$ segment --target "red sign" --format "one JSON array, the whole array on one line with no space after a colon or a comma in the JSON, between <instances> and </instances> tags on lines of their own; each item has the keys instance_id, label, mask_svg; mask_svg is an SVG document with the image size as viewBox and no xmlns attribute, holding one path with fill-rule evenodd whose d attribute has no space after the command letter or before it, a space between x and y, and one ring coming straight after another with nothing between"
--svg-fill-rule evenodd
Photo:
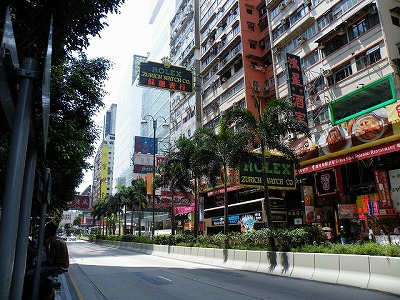
<instances>
[{"instance_id":1,"label":"red sign","mask_svg":"<svg viewBox=\"0 0 400 300\"><path fill-rule=\"evenodd\" d=\"M67 208L70 209L88 209L89 207L89 196L85 195L77 195L74 201L71 201L67 203Z\"/></svg>"},{"instance_id":2,"label":"red sign","mask_svg":"<svg viewBox=\"0 0 400 300\"><path fill-rule=\"evenodd\" d=\"M316 171L325 169L331 167L349 163L369 158L394 152L400 150L400 143L397 141L388 144L382 145L372 148L366 149L366 150L353 153L328 160L318 163L309 165L302 167L298 170L298 174L304 174Z\"/></svg>"}]
</instances>

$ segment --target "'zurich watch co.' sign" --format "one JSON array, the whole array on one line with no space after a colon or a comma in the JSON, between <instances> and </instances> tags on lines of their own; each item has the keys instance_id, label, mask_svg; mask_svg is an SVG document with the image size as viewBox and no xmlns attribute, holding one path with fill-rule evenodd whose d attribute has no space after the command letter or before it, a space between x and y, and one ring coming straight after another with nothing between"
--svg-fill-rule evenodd
<instances>
[{"instance_id":1,"label":"'zurich watch co.' sign","mask_svg":"<svg viewBox=\"0 0 400 300\"><path fill-rule=\"evenodd\" d=\"M193 93L193 75L192 71L181 67L175 66L169 64L165 64L153 62L140 62L139 81L139 85L182 92Z\"/></svg>"}]
</instances>

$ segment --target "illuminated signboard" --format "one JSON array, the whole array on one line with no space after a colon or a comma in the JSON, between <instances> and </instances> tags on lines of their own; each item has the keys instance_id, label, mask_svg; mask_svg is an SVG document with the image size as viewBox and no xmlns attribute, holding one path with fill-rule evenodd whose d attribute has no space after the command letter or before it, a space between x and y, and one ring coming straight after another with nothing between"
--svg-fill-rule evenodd
<instances>
[{"instance_id":1,"label":"illuminated signboard","mask_svg":"<svg viewBox=\"0 0 400 300\"><path fill-rule=\"evenodd\" d=\"M153 62L141 62L140 64L139 81L138 85L182 92L193 93L193 75L192 71L181 67L171 65L167 63L165 64Z\"/></svg>"}]
</instances>

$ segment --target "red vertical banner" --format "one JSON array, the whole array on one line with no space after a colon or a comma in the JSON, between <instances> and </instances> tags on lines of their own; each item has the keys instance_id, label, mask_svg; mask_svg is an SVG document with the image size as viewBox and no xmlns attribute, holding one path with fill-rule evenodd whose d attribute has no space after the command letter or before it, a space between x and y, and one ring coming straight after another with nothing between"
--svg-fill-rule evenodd
<instances>
[{"instance_id":1,"label":"red vertical banner","mask_svg":"<svg viewBox=\"0 0 400 300\"><path fill-rule=\"evenodd\" d=\"M298 121L303 121L308 125L307 114L307 110L304 91L304 86L303 82L301 64L300 57L289 53L286 53L289 84L289 94L291 97L294 108L294 115Z\"/></svg>"},{"instance_id":2,"label":"red vertical banner","mask_svg":"<svg viewBox=\"0 0 400 300\"><path fill-rule=\"evenodd\" d=\"M393 208L393 205L391 197L391 193L389 183L389 179L386 170L376 169L378 170L374 170L374 175L376 188L378 196L379 206L379 208Z\"/></svg>"}]
</instances>

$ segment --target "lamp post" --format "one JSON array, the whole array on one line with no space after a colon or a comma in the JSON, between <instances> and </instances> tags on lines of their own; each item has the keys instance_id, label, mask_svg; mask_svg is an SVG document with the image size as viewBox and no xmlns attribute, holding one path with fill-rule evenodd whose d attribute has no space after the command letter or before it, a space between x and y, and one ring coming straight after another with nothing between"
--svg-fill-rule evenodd
<instances>
[{"instance_id":1,"label":"lamp post","mask_svg":"<svg viewBox=\"0 0 400 300\"><path fill-rule=\"evenodd\" d=\"M156 136L157 124L157 120L161 119L163 122L162 127L165 128L169 128L169 125L164 117L160 116L155 118L151 115L145 115L142 120L141 123L143 125L149 124L147 119L151 120L153 124L153 167L152 198L152 229L151 227L152 233L152 237L154 236L155 230L154 225L155 227L155 186L154 182L155 182L156 160Z\"/></svg>"}]
</instances>

